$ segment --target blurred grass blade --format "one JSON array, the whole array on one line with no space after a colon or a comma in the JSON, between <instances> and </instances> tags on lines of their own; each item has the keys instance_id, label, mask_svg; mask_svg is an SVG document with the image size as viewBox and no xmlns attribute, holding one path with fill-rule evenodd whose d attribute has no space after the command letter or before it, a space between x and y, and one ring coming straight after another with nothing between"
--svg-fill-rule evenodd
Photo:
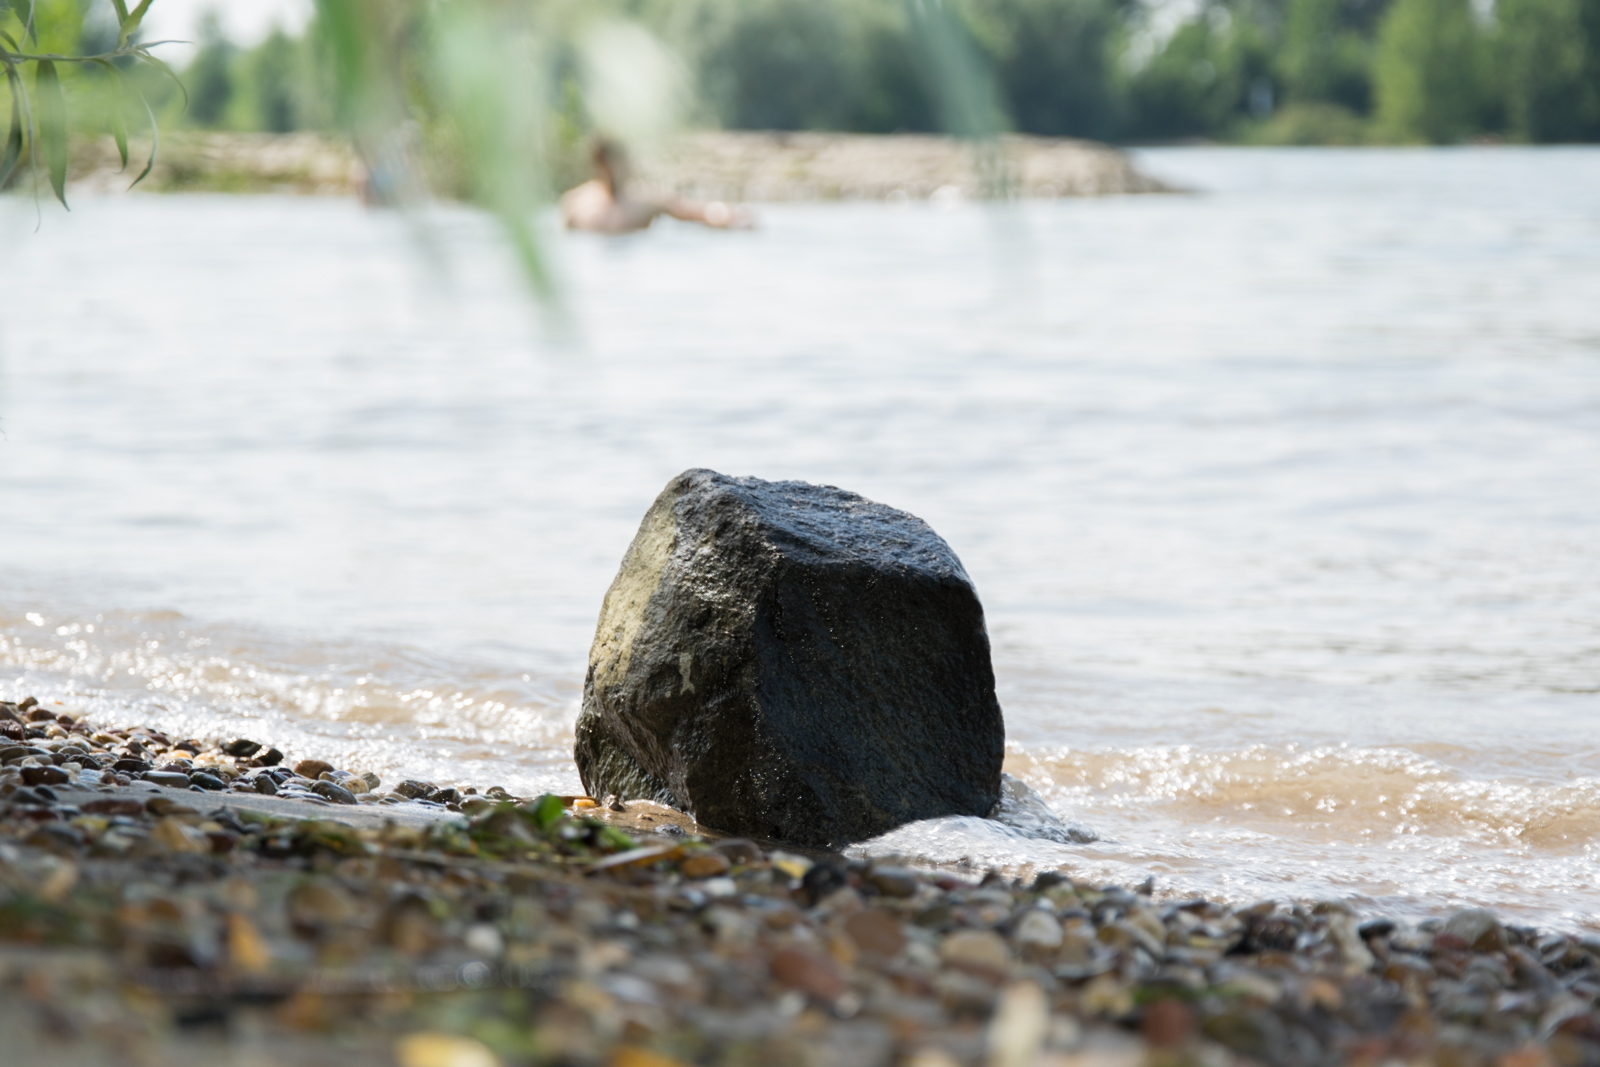
<instances>
[{"instance_id":1,"label":"blurred grass blade","mask_svg":"<svg viewBox=\"0 0 1600 1067\"><path fill-rule=\"evenodd\" d=\"M655 35L636 23L616 18L597 18L583 29L576 41L581 62L583 103L596 128L634 148L651 145L677 128L689 107L691 75L681 62Z\"/></svg>"},{"instance_id":2,"label":"blurred grass blade","mask_svg":"<svg viewBox=\"0 0 1600 1067\"><path fill-rule=\"evenodd\" d=\"M553 303L556 293L552 276L530 218L525 215L501 215L500 220L525 275L537 294L548 303Z\"/></svg>"},{"instance_id":3,"label":"blurred grass blade","mask_svg":"<svg viewBox=\"0 0 1600 1067\"><path fill-rule=\"evenodd\" d=\"M35 90L38 106L39 139L48 169L51 186L63 207L68 207L64 189L68 158L66 104L54 62L49 60L39 60L36 65L36 85Z\"/></svg>"},{"instance_id":4,"label":"blurred grass blade","mask_svg":"<svg viewBox=\"0 0 1600 1067\"><path fill-rule=\"evenodd\" d=\"M940 0L904 0L917 43L927 63L930 86L945 129L956 136L971 139L992 138L1004 132L1006 125L998 91L992 78L968 32L948 5Z\"/></svg>"},{"instance_id":5,"label":"blurred grass blade","mask_svg":"<svg viewBox=\"0 0 1600 1067\"><path fill-rule=\"evenodd\" d=\"M109 80L115 83L113 97L108 108L108 120L121 160L121 170L126 171L129 159L127 131L120 92L126 92L127 86L122 81L120 72L109 60L96 60L97 64L105 69Z\"/></svg>"},{"instance_id":6,"label":"blurred grass blade","mask_svg":"<svg viewBox=\"0 0 1600 1067\"><path fill-rule=\"evenodd\" d=\"M408 71L406 48L416 46L423 29L417 10L421 5L412 0L316 0L317 24L334 76L334 117L353 139L358 152L370 167L411 113L402 81Z\"/></svg>"},{"instance_id":7,"label":"blurred grass blade","mask_svg":"<svg viewBox=\"0 0 1600 1067\"><path fill-rule=\"evenodd\" d=\"M10 122L3 155L0 159L0 188L4 187L19 161L24 143L24 131L22 106L23 87L21 79L12 67L7 67L6 72L11 95L11 107Z\"/></svg>"},{"instance_id":8,"label":"blurred grass blade","mask_svg":"<svg viewBox=\"0 0 1600 1067\"><path fill-rule=\"evenodd\" d=\"M550 9L561 5L482 3L435 3L430 0L315 0L319 34L333 77L333 112L367 168L369 193L375 202L400 206L416 223L425 193L419 163L430 128L449 130L452 170L458 170L465 198L494 214L533 292L548 303L555 294L536 217L547 182L542 140L548 103ZM427 245L426 228L417 227Z\"/></svg>"},{"instance_id":9,"label":"blurred grass blade","mask_svg":"<svg viewBox=\"0 0 1600 1067\"><path fill-rule=\"evenodd\" d=\"M966 27L945 0L904 0L914 39L923 61L926 78L944 130L973 143L975 166L985 199L1003 199L1012 194L1012 184L997 144L997 138L1008 130L1006 111L994 77Z\"/></svg>"},{"instance_id":10,"label":"blurred grass blade","mask_svg":"<svg viewBox=\"0 0 1600 1067\"><path fill-rule=\"evenodd\" d=\"M534 222L544 171L541 152L546 93L537 80L548 71L531 24L524 18L492 18L459 9L441 15L435 26L437 37L434 71L444 109L460 135L472 199L490 210L499 220L537 297L553 305L556 294Z\"/></svg>"},{"instance_id":11,"label":"blurred grass blade","mask_svg":"<svg viewBox=\"0 0 1600 1067\"><path fill-rule=\"evenodd\" d=\"M329 52L335 79L335 116L345 126L352 127L361 124L364 101L372 95L368 87L372 77L372 64L369 58L371 39L358 0L318 0L316 7L318 24Z\"/></svg>"}]
</instances>

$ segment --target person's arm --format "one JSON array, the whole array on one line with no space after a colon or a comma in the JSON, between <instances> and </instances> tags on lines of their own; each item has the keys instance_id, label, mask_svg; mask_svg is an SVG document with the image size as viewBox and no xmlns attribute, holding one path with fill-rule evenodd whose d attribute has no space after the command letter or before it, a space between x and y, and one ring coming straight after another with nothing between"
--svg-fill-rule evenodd
<instances>
[{"instance_id":1,"label":"person's arm","mask_svg":"<svg viewBox=\"0 0 1600 1067\"><path fill-rule=\"evenodd\" d=\"M743 207L729 205L720 201L712 201L704 204L675 198L668 198L661 202L662 210L675 219L700 223L714 228L735 229L748 229L754 226L754 216Z\"/></svg>"}]
</instances>

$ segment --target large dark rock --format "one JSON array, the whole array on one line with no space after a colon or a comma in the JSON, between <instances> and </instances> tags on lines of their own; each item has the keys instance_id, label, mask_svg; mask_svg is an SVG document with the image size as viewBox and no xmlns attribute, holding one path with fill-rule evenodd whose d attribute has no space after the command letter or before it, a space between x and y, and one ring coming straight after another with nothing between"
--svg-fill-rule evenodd
<instances>
[{"instance_id":1,"label":"large dark rock","mask_svg":"<svg viewBox=\"0 0 1600 1067\"><path fill-rule=\"evenodd\" d=\"M946 815L988 815L999 801L1004 732L982 609L971 581L949 546L920 519L836 488L729 476L693 469L672 480L646 515L604 600L589 661L574 758L590 795L655 800L685 811L711 829L835 849L913 820Z\"/></svg>"}]
</instances>

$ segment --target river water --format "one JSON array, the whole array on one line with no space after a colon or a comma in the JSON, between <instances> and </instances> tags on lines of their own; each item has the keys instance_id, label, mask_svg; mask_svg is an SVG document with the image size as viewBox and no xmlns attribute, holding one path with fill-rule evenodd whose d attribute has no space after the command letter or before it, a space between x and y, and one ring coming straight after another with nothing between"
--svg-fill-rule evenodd
<instances>
[{"instance_id":1,"label":"river water","mask_svg":"<svg viewBox=\"0 0 1600 1067\"><path fill-rule=\"evenodd\" d=\"M563 281L563 321L531 310L488 225L465 210L439 213L422 239L405 221L338 200L203 197L81 199L71 214L0 203L0 689L191 735L243 734L381 773L574 792L571 729L598 603L645 508L669 478L688 467L837 484L922 516L956 548L986 605L1014 773L1102 841L1055 845L980 819L918 823L863 847L949 863L1047 868L1233 899L1346 897L1369 909L1420 916L1471 902L1567 928L1600 926L1600 150L1383 151L1182 149L1145 152L1142 164L1192 195L977 206L794 205L765 207L757 233L711 233L672 223L632 239L552 238Z\"/></svg>"}]
</instances>

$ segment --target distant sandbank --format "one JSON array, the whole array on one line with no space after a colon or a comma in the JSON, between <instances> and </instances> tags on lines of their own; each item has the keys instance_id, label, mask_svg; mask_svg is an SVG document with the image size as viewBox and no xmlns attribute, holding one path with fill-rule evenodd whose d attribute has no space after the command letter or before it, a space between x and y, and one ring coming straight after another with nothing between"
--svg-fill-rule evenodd
<instances>
[{"instance_id":1,"label":"distant sandbank","mask_svg":"<svg viewBox=\"0 0 1600 1067\"><path fill-rule=\"evenodd\" d=\"M1010 196L1048 198L1172 192L1173 188L1141 172L1127 154L1109 145L1077 139L1009 136L979 147L953 138L918 134L869 135L805 132L702 131L684 134L636 154L639 181L694 199L751 202L842 200L950 200ZM347 142L317 133L270 134L178 131L164 138L153 170L140 188L158 192L231 192L342 196L357 193L366 172ZM111 138L78 142L73 151L71 186L81 192L106 193L125 190L139 166L123 171ZM571 163L561 169L577 172Z\"/></svg>"}]
</instances>

